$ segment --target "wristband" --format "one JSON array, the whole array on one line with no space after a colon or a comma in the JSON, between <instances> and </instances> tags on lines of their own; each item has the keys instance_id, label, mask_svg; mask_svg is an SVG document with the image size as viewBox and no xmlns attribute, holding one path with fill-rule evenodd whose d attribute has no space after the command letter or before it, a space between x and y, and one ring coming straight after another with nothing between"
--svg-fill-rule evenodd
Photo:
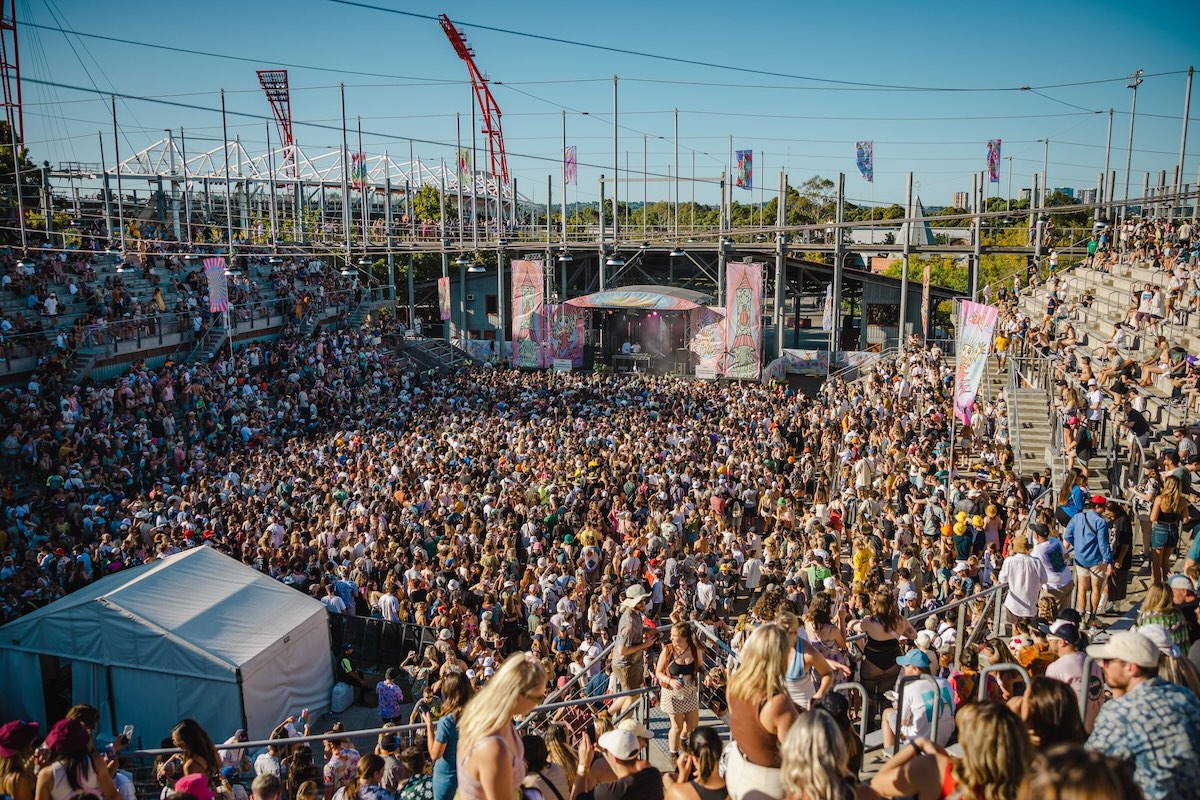
<instances>
[{"instance_id":1,"label":"wristband","mask_svg":"<svg viewBox=\"0 0 1200 800\"><path fill-rule=\"evenodd\" d=\"M915 741L910 742L910 746L916 751L916 756L924 755L924 752L919 744Z\"/></svg>"}]
</instances>

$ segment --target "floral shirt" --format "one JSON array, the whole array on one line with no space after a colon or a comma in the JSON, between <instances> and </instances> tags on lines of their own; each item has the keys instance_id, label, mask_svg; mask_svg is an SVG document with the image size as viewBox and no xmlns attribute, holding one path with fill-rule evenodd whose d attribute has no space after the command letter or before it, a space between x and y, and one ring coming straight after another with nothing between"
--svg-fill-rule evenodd
<instances>
[{"instance_id":1,"label":"floral shirt","mask_svg":"<svg viewBox=\"0 0 1200 800\"><path fill-rule=\"evenodd\" d=\"M400 686L394 683L389 685L387 681L379 681L376 687L376 692L378 699L378 713L382 720L394 720L401 717L401 706L404 700L403 691Z\"/></svg>"},{"instance_id":2,"label":"floral shirt","mask_svg":"<svg viewBox=\"0 0 1200 800\"><path fill-rule=\"evenodd\" d=\"M396 795L396 800L433 800L433 790L432 777L428 775L418 775L411 778L398 788Z\"/></svg>"},{"instance_id":3,"label":"floral shirt","mask_svg":"<svg viewBox=\"0 0 1200 800\"><path fill-rule=\"evenodd\" d=\"M345 786L356 773L357 767L360 757L359 752L351 747L345 747L340 751L335 752L324 766L323 775L326 786L338 790Z\"/></svg>"},{"instance_id":4,"label":"floral shirt","mask_svg":"<svg viewBox=\"0 0 1200 800\"><path fill-rule=\"evenodd\" d=\"M1120 697L1108 701L1101 709L1086 746L1113 757L1132 760L1135 767L1134 779L1148 800L1193 796L1200 783L1200 700L1187 689L1155 677L1148 679Z\"/></svg>"}]
</instances>

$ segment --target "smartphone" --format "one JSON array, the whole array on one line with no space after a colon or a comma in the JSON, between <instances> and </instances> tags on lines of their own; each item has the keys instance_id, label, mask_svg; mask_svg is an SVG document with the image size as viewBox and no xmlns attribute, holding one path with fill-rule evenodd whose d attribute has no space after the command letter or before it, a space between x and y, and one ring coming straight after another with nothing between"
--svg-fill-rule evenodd
<instances>
[{"instance_id":1,"label":"smartphone","mask_svg":"<svg viewBox=\"0 0 1200 800\"><path fill-rule=\"evenodd\" d=\"M133 734L135 729L132 724L125 725L121 735L127 744L132 743Z\"/></svg>"}]
</instances>

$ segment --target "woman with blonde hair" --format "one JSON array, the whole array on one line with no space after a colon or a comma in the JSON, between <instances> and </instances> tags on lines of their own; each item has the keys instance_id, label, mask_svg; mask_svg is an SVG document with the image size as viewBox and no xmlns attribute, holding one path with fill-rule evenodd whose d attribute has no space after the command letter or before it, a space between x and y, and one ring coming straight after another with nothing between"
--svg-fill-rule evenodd
<instances>
[{"instance_id":1,"label":"woman with blonde hair","mask_svg":"<svg viewBox=\"0 0 1200 800\"><path fill-rule=\"evenodd\" d=\"M782 782L787 800L874 800L880 795L867 784L859 784L848 768L849 759L844 737L833 718L823 710L818 709L801 716L791 728L782 745Z\"/></svg>"},{"instance_id":2,"label":"woman with blonde hair","mask_svg":"<svg viewBox=\"0 0 1200 800\"><path fill-rule=\"evenodd\" d=\"M1147 589L1143 602L1136 619L1136 626L1140 628L1152 625L1161 626L1174 644L1181 648L1187 648L1191 642L1187 623L1181 611L1174 605L1172 589L1165 582L1152 582Z\"/></svg>"},{"instance_id":3,"label":"woman with blonde hair","mask_svg":"<svg viewBox=\"0 0 1200 800\"><path fill-rule=\"evenodd\" d=\"M670 718L668 746L671 759L675 760L679 756L681 738L686 736L699 725L699 687L704 671L703 652L696 638L693 627L685 620L672 625L669 640L663 648L657 661L655 673L662 688L660 706Z\"/></svg>"},{"instance_id":4,"label":"woman with blonde hair","mask_svg":"<svg viewBox=\"0 0 1200 800\"><path fill-rule=\"evenodd\" d=\"M792 641L791 653L786 678L787 689L790 696L800 709L807 711L814 701L822 698L831 690L834 683L833 669L821 653L801 636L801 628L800 619L790 609L782 608L777 612L775 621L784 627ZM814 686L814 673L819 676L820 686Z\"/></svg>"},{"instance_id":5,"label":"woman with blonde hair","mask_svg":"<svg viewBox=\"0 0 1200 800\"><path fill-rule=\"evenodd\" d=\"M530 653L516 653L509 657L495 674L467 704L458 721L457 779L459 796L464 800L495 800L512 798L525 776L525 767L523 746L513 724L513 718L527 715L545 699L547 688L547 674L541 662Z\"/></svg>"},{"instance_id":6,"label":"woman with blonde hair","mask_svg":"<svg viewBox=\"0 0 1200 800\"><path fill-rule=\"evenodd\" d=\"M730 749L726 777L729 794L732 799L782 796L780 744L801 712L788 694L786 682L787 667L792 648L786 629L776 623L767 623L755 630L748 639L741 653L741 663L730 679L727 694L730 713L729 726L734 744Z\"/></svg>"},{"instance_id":7,"label":"woman with blonde hair","mask_svg":"<svg viewBox=\"0 0 1200 800\"><path fill-rule=\"evenodd\" d=\"M1152 582L1164 582L1179 542L1182 522L1186 519L1188 507L1186 498L1182 493L1180 479L1174 475L1168 475L1163 481L1162 489L1154 500L1150 511L1151 577Z\"/></svg>"},{"instance_id":8,"label":"woman with blonde hair","mask_svg":"<svg viewBox=\"0 0 1200 800\"><path fill-rule=\"evenodd\" d=\"M897 752L883 767L870 785L883 797L913 797L917 800L939 800L952 797L971 797L980 800L1014 800L1034 754L1029 734L1020 718L1003 704L991 700L962 706L955 717L962 754L961 758L953 758L942 748L925 738L919 738Z\"/></svg>"}]
</instances>

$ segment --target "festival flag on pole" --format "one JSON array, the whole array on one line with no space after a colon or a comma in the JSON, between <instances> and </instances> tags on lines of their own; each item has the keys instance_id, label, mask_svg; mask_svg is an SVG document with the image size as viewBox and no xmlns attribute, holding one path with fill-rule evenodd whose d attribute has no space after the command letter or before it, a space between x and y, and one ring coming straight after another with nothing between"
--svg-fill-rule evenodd
<instances>
[{"instance_id":1,"label":"festival flag on pole","mask_svg":"<svg viewBox=\"0 0 1200 800\"><path fill-rule=\"evenodd\" d=\"M857 167L863 178L869 182L873 182L873 140L868 141L860 141L856 143L856 161Z\"/></svg>"},{"instance_id":2,"label":"festival flag on pole","mask_svg":"<svg viewBox=\"0 0 1200 800\"><path fill-rule=\"evenodd\" d=\"M998 308L970 301L963 301L960 308L954 391L954 416L964 424L970 424L972 407L985 370L993 333L998 316Z\"/></svg>"},{"instance_id":3,"label":"festival flag on pole","mask_svg":"<svg viewBox=\"0 0 1200 800\"><path fill-rule=\"evenodd\" d=\"M931 263L929 259L924 259L922 286L921 314L923 338L928 339L930 291L931 271Z\"/></svg>"},{"instance_id":4,"label":"festival flag on pole","mask_svg":"<svg viewBox=\"0 0 1200 800\"><path fill-rule=\"evenodd\" d=\"M439 319L445 321L451 318L450 278L446 276L442 276L437 279L437 285L439 304Z\"/></svg>"},{"instance_id":5,"label":"festival flag on pole","mask_svg":"<svg viewBox=\"0 0 1200 800\"><path fill-rule=\"evenodd\" d=\"M223 257L204 258L203 264L209 290L210 313L225 312L229 310L227 279L225 272L225 261Z\"/></svg>"},{"instance_id":6,"label":"festival flag on pole","mask_svg":"<svg viewBox=\"0 0 1200 800\"><path fill-rule=\"evenodd\" d=\"M351 174L352 184L354 188L362 189L366 186L367 180L366 158L364 153L353 153L352 157Z\"/></svg>"},{"instance_id":7,"label":"festival flag on pole","mask_svg":"<svg viewBox=\"0 0 1200 800\"><path fill-rule=\"evenodd\" d=\"M740 188L751 190L753 187L753 154L752 150L736 150L737 165L736 180L735 185Z\"/></svg>"},{"instance_id":8,"label":"festival flag on pole","mask_svg":"<svg viewBox=\"0 0 1200 800\"><path fill-rule=\"evenodd\" d=\"M457 174L460 183L469 179L472 172L472 161L471 150L468 148L458 148L457 152L456 163Z\"/></svg>"},{"instance_id":9,"label":"festival flag on pole","mask_svg":"<svg viewBox=\"0 0 1200 800\"><path fill-rule=\"evenodd\" d=\"M565 180L567 184L572 185L576 183L577 179L577 150L575 145L564 148L563 165Z\"/></svg>"},{"instance_id":10,"label":"festival flag on pole","mask_svg":"<svg viewBox=\"0 0 1200 800\"><path fill-rule=\"evenodd\" d=\"M512 286L512 342L513 366L521 368L538 368L542 366L541 346L544 338L542 331L542 312L544 305L544 262L540 260L524 260L518 259L511 262Z\"/></svg>"},{"instance_id":11,"label":"festival flag on pole","mask_svg":"<svg viewBox=\"0 0 1200 800\"><path fill-rule=\"evenodd\" d=\"M832 319L833 315L832 283L827 284L827 288L824 301L822 324L822 329L826 331L831 330L833 321Z\"/></svg>"},{"instance_id":12,"label":"festival flag on pole","mask_svg":"<svg viewBox=\"0 0 1200 800\"><path fill-rule=\"evenodd\" d=\"M987 168L990 183L999 183L999 164L1001 157L1001 139L988 140L987 147Z\"/></svg>"}]
</instances>

